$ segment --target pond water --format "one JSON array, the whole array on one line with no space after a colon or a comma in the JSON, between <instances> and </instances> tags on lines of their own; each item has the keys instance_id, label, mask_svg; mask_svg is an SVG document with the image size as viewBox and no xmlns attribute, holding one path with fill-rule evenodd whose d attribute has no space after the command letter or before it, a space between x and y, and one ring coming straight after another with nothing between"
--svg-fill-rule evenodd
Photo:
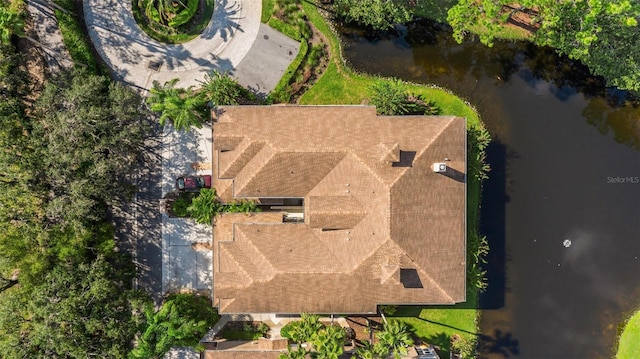
<instances>
[{"instance_id":1,"label":"pond water","mask_svg":"<svg viewBox=\"0 0 640 359\"><path fill-rule=\"evenodd\" d=\"M490 240L491 252L488 265L490 287L481 297L482 314L481 331L483 358L612 358L615 348L619 325L640 303L640 104L625 92L605 88L602 81L589 75L586 68L565 58L558 57L551 49L535 47L525 43L497 43L492 49L472 41L459 45L454 42L448 29L426 20L400 29L400 35L371 38L356 30L341 29L346 59L359 71L401 78L410 81L440 85L467 99L476 106L494 140L487 153L492 169L484 188L481 215L481 230Z\"/></svg>"}]
</instances>

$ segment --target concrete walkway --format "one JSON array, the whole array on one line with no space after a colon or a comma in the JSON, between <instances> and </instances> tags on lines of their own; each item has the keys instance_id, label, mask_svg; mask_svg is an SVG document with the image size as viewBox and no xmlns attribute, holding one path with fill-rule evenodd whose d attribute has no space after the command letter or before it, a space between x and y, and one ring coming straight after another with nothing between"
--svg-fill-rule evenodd
<instances>
[{"instance_id":1,"label":"concrete walkway","mask_svg":"<svg viewBox=\"0 0 640 359\"><path fill-rule=\"evenodd\" d=\"M148 89L154 79L162 83L175 78L180 78L178 85L184 87L195 85L211 70L230 71L237 68L250 51L261 29L261 0L216 0L212 19L209 25L200 36L186 43L174 45L160 43L152 39L139 28L131 12L131 0L84 0L85 20L94 46L119 79L142 89ZM297 53L300 44L278 33L278 38L282 43L273 43L283 56L279 62L286 69ZM234 75L244 86L253 86L250 80L245 79L244 71L235 71ZM260 88L268 93L276 84L268 83L269 88ZM161 64L158 69L150 68L151 63ZM256 84L261 87L266 84Z\"/></svg>"},{"instance_id":2,"label":"concrete walkway","mask_svg":"<svg viewBox=\"0 0 640 359\"><path fill-rule=\"evenodd\" d=\"M56 73L62 68L71 68L73 65L70 55L63 43L61 34L54 11L50 3L46 0L27 0L28 10L42 50L49 69L52 73Z\"/></svg>"}]
</instances>

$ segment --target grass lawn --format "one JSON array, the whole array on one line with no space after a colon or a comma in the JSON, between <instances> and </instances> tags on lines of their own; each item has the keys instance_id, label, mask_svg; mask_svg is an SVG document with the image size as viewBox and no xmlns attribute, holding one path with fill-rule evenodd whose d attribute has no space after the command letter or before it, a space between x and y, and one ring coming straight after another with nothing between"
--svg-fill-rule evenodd
<instances>
[{"instance_id":1,"label":"grass lawn","mask_svg":"<svg viewBox=\"0 0 640 359\"><path fill-rule=\"evenodd\" d=\"M629 319L619 339L619 344L618 351L616 355L616 359L635 359L640 358L640 309Z\"/></svg>"},{"instance_id":2,"label":"grass lawn","mask_svg":"<svg viewBox=\"0 0 640 359\"><path fill-rule=\"evenodd\" d=\"M228 340L244 340L248 341L252 340L256 340L264 336L263 334L258 332L249 332L242 330L224 329L220 334L221 337Z\"/></svg>"},{"instance_id":3,"label":"grass lawn","mask_svg":"<svg viewBox=\"0 0 640 359\"><path fill-rule=\"evenodd\" d=\"M366 101L369 95L368 87L377 81L386 81L379 77L356 73L341 62L339 42L315 7L307 2L302 2L305 13L318 29L323 32L328 39L333 56L327 70L314 86L300 98L300 104L360 104ZM446 358L451 334L457 334L463 337L474 338L477 331L477 289L468 285L467 302L452 306L432 306L427 308L418 306L400 306L393 317L411 326L418 337L431 344L440 346L444 349L442 353ZM407 91L417 94L424 94L427 99L435 102L441 109L443 115L455 115L467 118L468 127L483 127L479 117L475 110L461 99L444 89L414 84L405 84ZM478 210L481 186L479 181L470 172L467 191L468 197L468 238L477 237Z\"/></svg>"}]
</instances>

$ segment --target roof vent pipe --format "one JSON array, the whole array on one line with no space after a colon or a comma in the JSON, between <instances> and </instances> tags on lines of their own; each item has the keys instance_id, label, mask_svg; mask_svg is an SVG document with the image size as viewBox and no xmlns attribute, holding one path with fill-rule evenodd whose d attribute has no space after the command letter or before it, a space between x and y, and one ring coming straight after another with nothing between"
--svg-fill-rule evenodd
<instances>
[{"instance_id":1,"label":"roof vent pipe","mask_svg":"<svg viewBox=\"0 0 640 359\"><path fill-rule=\"evenodd\" d=\"M433 164L433 172L440 173L445 173L447 170L447 164L442 162L438 162Z\"/></svg>"}]
</instances>

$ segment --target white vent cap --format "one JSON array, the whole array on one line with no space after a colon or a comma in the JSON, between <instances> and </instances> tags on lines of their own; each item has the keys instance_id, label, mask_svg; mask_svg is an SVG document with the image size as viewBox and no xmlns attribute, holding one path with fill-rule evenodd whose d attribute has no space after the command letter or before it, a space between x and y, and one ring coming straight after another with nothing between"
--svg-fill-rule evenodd
<instances>
[{"instance_id":1,"label":"white vent cap","mask_svg":"<svg viewBox=\"0 0 640 359\"><path fill-rule=\"evenodd\" d=\"M433 172L440 173L446 172L447 168L447 164L442 162L438 162L433 164Z\"/></svg>"}]
</instances>

